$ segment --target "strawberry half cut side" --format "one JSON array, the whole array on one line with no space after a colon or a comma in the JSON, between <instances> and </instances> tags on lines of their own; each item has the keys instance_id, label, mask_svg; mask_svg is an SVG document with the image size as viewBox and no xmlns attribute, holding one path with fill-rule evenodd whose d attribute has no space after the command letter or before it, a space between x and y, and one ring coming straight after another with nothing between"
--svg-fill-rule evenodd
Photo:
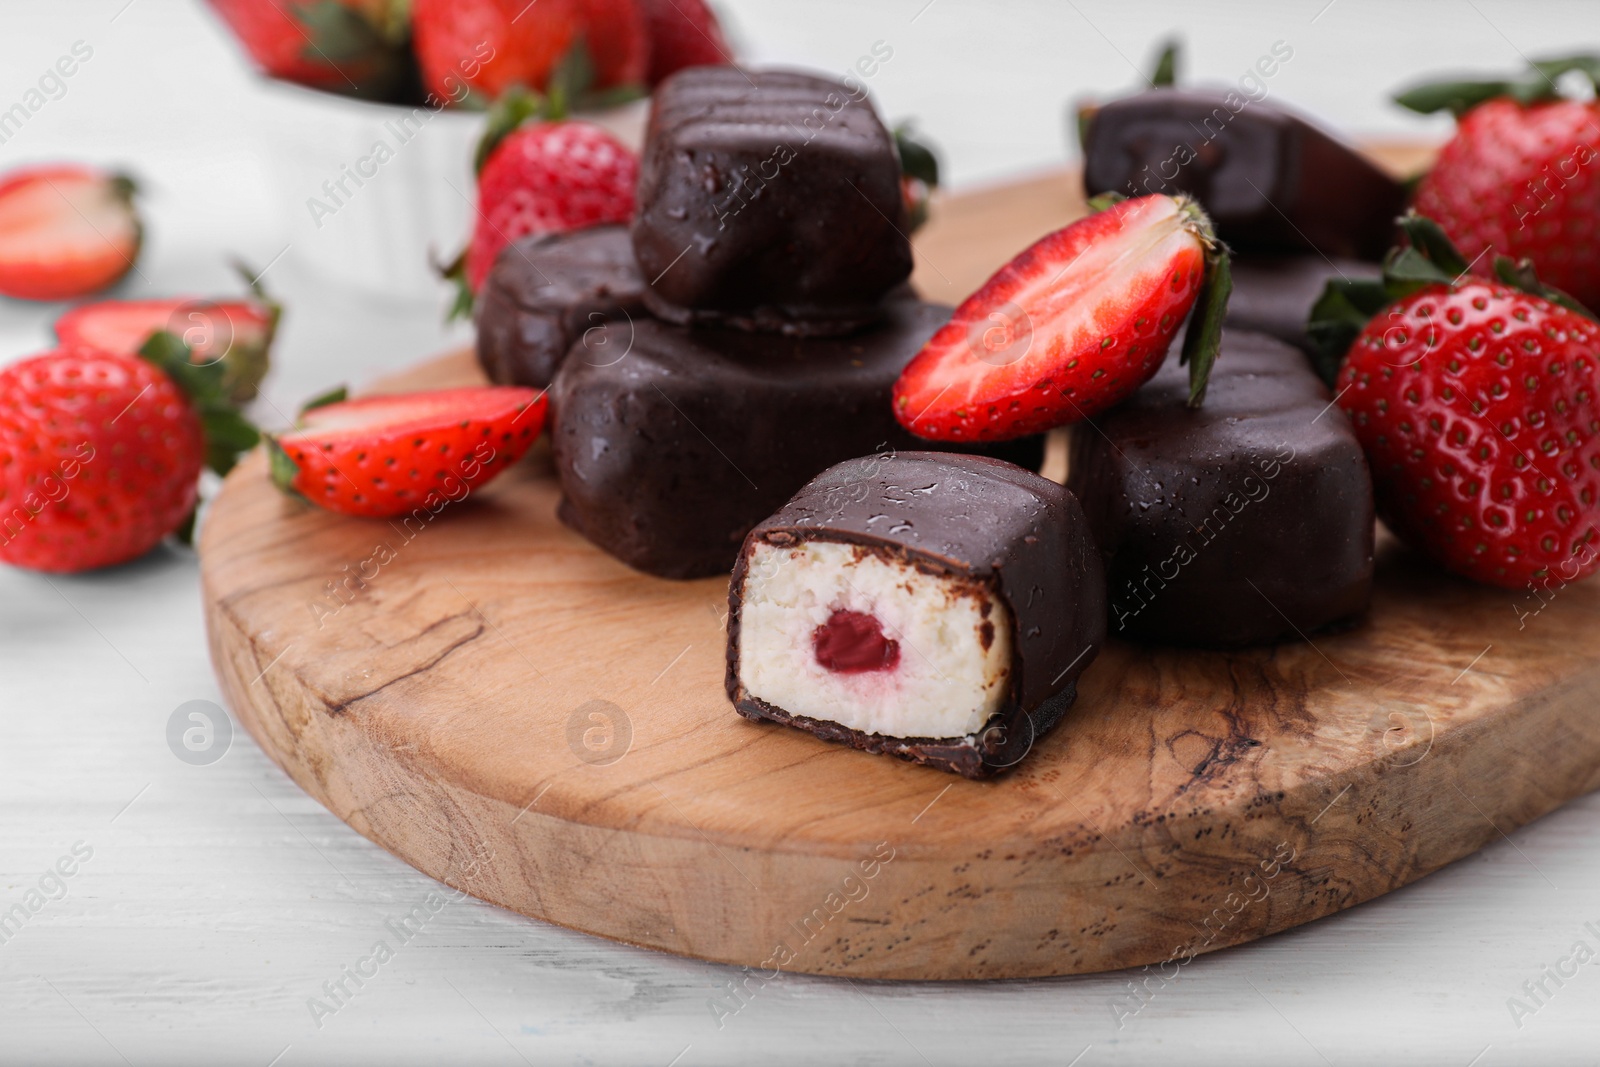
<instances>
[{"instance_id":1,"label":"strawberry half cut side","mask_svg":"<svg viewBox=\"0 0 1600 1067\"><path fill-rule=\"evenodd\" d=\"M450 502L457 502L518 460L541 434L547 405L542 392L522 387L488 386L377 396L320 403L303 411L295 429L268 440L272 479L280 488L330 510L357 516L382 517L402 515L421 509L435 514Z\"/></svg>"},{"instance_id":2,"label":"strawberry half cut side","mask_svg":"<svg viewBox=\"0 0 1600 1067\"><path fill-rule=\"evenodd\" d=\"M1199 300L1203 311L1186 337L1184 360L1191 365L1191 405L1202 402L1231 285L1225 251L1197 203L1160 194L1127 200L1111 195L1091 203L1101 211L1041 239L1013 259L957 308L952 318L909 363L893 389L894 414L903 427L928 440L995 441L1024 436L1092 417L1128 396L1156 372L1185 317Z\"/></svg>"},{"instance_id":3,"label":"strawberry half cut side","mask_svg":"<svg viewBox=\"0 0 1600 1067\"><path fill-rule=\"evenodd\" d=\"M269 367L269 352L281 311L277 304L263 300L180 297L139 300L109 300L80 305L71 309L54 323L57 337L63 345L84 345L105 351L132 354L138 352L151 335L162 330L178 335L190 350L192 359L198 363L221 363L224 369L221 390L238 404L254 398Z\"/></svg>"},{"instance_id":4,"label":"strawberry half cut side","mask_svg":"<svg viewBox=\"0 0 1600 1067\"><path fill-rule=\"evenodd\" d=\"M140 248L142 229L133 205L134 185L127 178L80 166L49 166L17 170L0 178L0 295L42 301L70 299L107 289L132 269Z\"/></svg>"}]
</instances>

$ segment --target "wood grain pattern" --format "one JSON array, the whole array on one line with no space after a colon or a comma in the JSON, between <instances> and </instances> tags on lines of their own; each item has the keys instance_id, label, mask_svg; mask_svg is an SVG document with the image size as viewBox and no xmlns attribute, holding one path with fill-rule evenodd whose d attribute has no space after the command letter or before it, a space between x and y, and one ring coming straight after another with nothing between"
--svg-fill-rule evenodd
<instances>
[{"instance_id":1,"label":"wood grain pattern","mask_svg":"<svg viewBox=\"0 0 1600 1067\"><path fill-rule=\"evenodd\" d=\"M1313 643L1222 655L1113 645L1083 679L1079 704L1015 774L991 783L964 782L738 719L720 692L725 582L670 583L634 574L555 521L556 487L544 454L413 528L335 516L286 501L267 484L259 454L230 475L201 534L202 576L212 658L233 710L265 750L314 797L362 833L431 875L522 913L629 942L753 967L877 978L986 978L1078 973L1153 962L1180 969L1191 956L1300 924L1403 885L1600 784L1600 723L1589 712L1600 689L1600 589L1572 587L1543 602L1447 579L1393 544L1382 547L1378 599L1365 627ZM973 284L1018 247L1082 209L1063 174L945 204L917 266L926 291ZM385 384L396 389L476 380L470 357L460 353Z\"/></svg>"}]
</instances>

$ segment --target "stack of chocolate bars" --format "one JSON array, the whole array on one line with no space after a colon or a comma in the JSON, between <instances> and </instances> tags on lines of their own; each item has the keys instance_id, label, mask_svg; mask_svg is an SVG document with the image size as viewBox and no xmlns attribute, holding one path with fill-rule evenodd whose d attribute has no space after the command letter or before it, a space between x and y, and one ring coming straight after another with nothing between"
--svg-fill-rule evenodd
<instances>
[{"instance_id":1,"label":"stack of chocolate bars","mask_svg":"<svg viewBox=\"0 0 1600 1067\"><path fill-rule=\"evenodd\" d=\"M949 307L919 301L906 284L912 265L897 146L862 90L809 74L707 66L685 70L659 87L646 136L634 223L524 239L501 254L479 298L479 357L491 381L550 388L555 459L563 491L560 518L609 554L648 574L681 579L729 573L746 533L824 468L853 457L922 446L894 420L888 396L902 368L951 314ZM1042 440L1013 443L996 453L1036 468L1042 460Z\"/></svg>"}]
</instances>

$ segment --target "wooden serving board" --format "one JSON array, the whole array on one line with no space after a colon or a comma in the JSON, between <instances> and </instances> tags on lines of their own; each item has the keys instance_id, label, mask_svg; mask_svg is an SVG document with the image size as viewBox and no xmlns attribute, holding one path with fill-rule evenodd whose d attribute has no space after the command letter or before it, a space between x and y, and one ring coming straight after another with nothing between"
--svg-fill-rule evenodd
<instances>
[{"instance_id":1,"label":"wooden serving board","mask_svg":"<svg viewBox=\"0 0 1600 1067\"><path fill-rule=\"evenodd\" d=\"M723 695L725 581L665 582L632 572L561 526L548 454L538 451L505 476L423 525L349 519L288 501L269 485L259 452L229 476L202 529L201 563L211 656L233 711L261 746L306 790L361 833L438 879L521 913L630 943L744 965L769 978L776 969L882 979L957 979L1059 975L1162 962L1167 976L1192 957L1325 916L1421 877L1600 784L1600 585L1566 588L1542 599L1458 582L1385 540L1371 619L1353 632L1280 647L1225 654L1111 645L1082 680L1078 704L1014 774L978 784L739 719ZM1015 250L1083 210L1074 180L1060 174L947 202L920 247L918 283L933 297L961 297ZM469 354L458 352L382 384L397 390L480 380Z\"/></svg>"}]
</instances>

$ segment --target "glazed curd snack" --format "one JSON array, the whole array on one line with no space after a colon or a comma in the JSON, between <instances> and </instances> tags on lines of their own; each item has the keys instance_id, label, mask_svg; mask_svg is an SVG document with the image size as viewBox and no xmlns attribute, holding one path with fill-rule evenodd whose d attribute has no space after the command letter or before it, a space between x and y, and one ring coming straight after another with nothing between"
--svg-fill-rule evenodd
<instances>
[{"instance_id":1,"label":"glazed curd snack","mask_svg":"<svg viewBox=\"0 0 1600 1067\"><path fill-rule=\"evenodd\" d=\"M726 329L678 327L649 318L617 321L592 329L561 366L550 392L554 459L563 490L559 518L599 547L635 569L670 579L727 574L748 531L821 470L848 457L918 445L893 417L888 397L894 380L921 345L949 318L950 308L902 296L890 301L880 327L845 338L795 337ZM1004 455L1037 468L1042 459L1042 437L1002 445Z\"/></svg>"},{"instance_id":2,"label":"glazed curd snack","mask_svg":"<svg viewBox=\"0 0 1600 1067\"><path fill-rule=\"evenodd\" d=\"M626 320L643 314L642 285L626 225L604 224L573 231L532 235L513 242L500 252L475 303L478 359L489 379L496 384L547 388L568 352L596 327L613 320Z\"/></svg>"},{"instance_id":3,"label":"glazed curd snack","mask_svg":"<svg viewBox=\"0 0 1600 1067\"><path fill-rule=\"evenodd\" d=\"M1300 351L1265 335L1226 329L1204 407L1187 407L1187 381L1171 362L1131 399L1090 426L1073 427L1069 485L1081 502L1106 561L1111 637L1197 646L1234 646L1294 640L1359 616L1369 604L1373 577L1375 524L1372 479L1354 431Z\"/></svg>"},{"instance_id":4,"label":"glazed curd snack","mask_svg":"<svg viewBox=\"0 0 1600 1067\"><path fill-rule=\"evenodd\" d=\"M862 87L804 73L693 67L669 77L657 90L641 163L633 237L651 311L670 322L721 323L738 328L810 335L850 333L880 318L880 299L910 276L912 266L896 147Z\"/></svg>"},{"instance_id":5,"label":"glazed curd snack","mask_svg":"<svg viewBox=\"0 0 1600 1067\"><path fill-rule=\"evenodd\" d=\"M908 452L851 459L818 476L746 538L730 584L727 691L740 715L805 729L821 738L978 778L1015 766L1058 721L1075 698L1077 679L1093 660L1104 638L1104 592L1101 565L1077 502L1063 487L999 459L968 455Z\"/></svg>"}]
</instances>

